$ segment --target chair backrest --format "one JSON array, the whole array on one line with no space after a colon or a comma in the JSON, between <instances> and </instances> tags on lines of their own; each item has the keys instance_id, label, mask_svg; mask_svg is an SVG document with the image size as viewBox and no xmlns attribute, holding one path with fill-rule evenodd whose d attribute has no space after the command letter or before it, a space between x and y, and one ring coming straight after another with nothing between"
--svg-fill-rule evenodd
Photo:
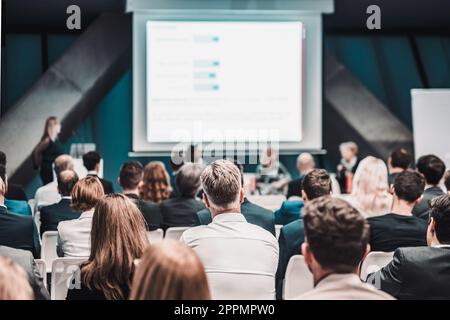
<instances>
[{"instance_id":1,"label":"chair backrest","mask_svg":"<svg viewBox=\"0 0 450 320\"><path fill-rule=\"evenodd\" d=\"M309 270L302 255L295 255L290 258L286 271L283 289L283 299L287 300L292 299L313 289L314 286L313 281L313 275Z\"/></svg>"},{"instance_id":2,"label":"chair backrest","mask_svg":"<svg viewBox=\"0 0 450 320\"><path fill-rule=\"evenodd\" d=\"M57 246L58 232L56 231L47 231L42 235L41 258L41 259L45 261L47 268L47 272L51 272L51 269L53 261L57 258L58 258L57 253Z\"/></svg>"},{"instance_id":3,"label":"chair backrest","mask_svg":"<svg viewBox=\"0 0 450 320\"><path fill-rule=\"evenodd\" d=\"M84 258L58 258L53 261L51 270L51 289L50 291L52 300L65 300L68 292L69 288L80 288L81 282L80 266L82 262L86 261L88 257Z\"/></svg>"},{"instance_id":4,"label":"chair backrest","mask_svg":"<svg viewBox=\"0 0 450 320\"><path fill-rule=\"evenodd\" d=\"M164 231L161 229L155 229L157 230L149 231L147 232L147 236L150 243L152 244L157 242L163 240L164 236Z\"/></svg>"},{"instance_id":5,"label":"chair backrest","mask_svg":"<svg viewBox=\"0 0 450 320\"><path fill-rule=\"evenodd\" d=\"M275 231L276 239L278 240L280 235L281 229L283 226L284 225L275 225Z\"/></svg>"},{"instance_id":6,"label":"chair backrest","mask_svg":"<svg viewBox=\"0 0 450 320\"><path fill-rule=\"evenodd\" d=\"M34 221L37 227L38 232L40 229L41 224L40 215L40 211L34 211ZM42 239L41 242L42 244Z\"/></svg>"},{"instance_id":7,"label":"chair backrest","mask_svg":"<svg viewBox=\"0 0 450 320\"><path fill-rule=\"evenodd\" d=\"M280 208L282 204L286 199L287 198L283 195L249 195L247 197L249 201L255 204L265 208L269 210L274 211Z\"/></svg>"},{"instance_id":8,"label":"chair backrest","mask_svg":"<svg viewBox=\"0 0 450 320\"><path fill-rule=\"evenodd\" d=\"M176 240L180 240L182 233L191 227L172 227L167 229L165 234L165 238L170 239Z\"/></svg>"},{"instance_id":9,"label":"chair backrest","mask_svg":"<svg viewBox=\"0 0 450 320\"><path fill-rule=\"evenodd\" d=\"M45 261L41 259L36 259L34 260L41 276L43 278L44 286L47 287L47 270Z\"/></svg>"},{"instance_id":10,"label":"chair backrest","mask_svg":"<svg viewBox=\"0 0 450 320\"><path fill-rule=\"evenodd\" d=\"M368 275L379 270L391 262L393 259L394 252L379 252L375 251L369 253L361 264L360 271L360 278L365 282L368 276Z\"/></svg>"},{"instance_id":11,"label":"chair backrest","mask_svg":"<svg viewBox=\"0 0 450 320\"><path fill-rule=\"evenodd\" d=\"M35 199L29 199L28 201L28 205L29 205L31 209L32 214L33 218L35 214Z\"/></svg>"}]
</instances>

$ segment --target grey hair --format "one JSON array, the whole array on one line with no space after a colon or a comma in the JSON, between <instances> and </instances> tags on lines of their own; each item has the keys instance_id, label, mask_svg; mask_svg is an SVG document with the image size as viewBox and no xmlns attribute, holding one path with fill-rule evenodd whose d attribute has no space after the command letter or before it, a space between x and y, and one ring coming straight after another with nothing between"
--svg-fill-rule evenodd
<instances>
[{"instance_id":1,"label":"grey hair","mask_svg":"<svg viewBox=\"0 0 450 320\"><path fill-rule=\"evenodd\" d=\"M202 172L203 168L201 165L192 163L185 163L179 170L176 175L175 182L177 189L182 196L194 196L200 191L201 187L201 183L200 176Z\"/></svg>"},{"instance_id":2,"label":"grey hair","mask_svg":"<svg viewBox=\"0 0 450 320\"><path fill-rule=\"evenodd\" d=\"M234 208L239 206L239 195L242 187L241 184L241 173L236 165L232 162L228 160L217 160L207 166L201 175L201 179L203 190L208 198L211 206L212 207L217 210L222 210Z\"/></svg>"}]
</instances>

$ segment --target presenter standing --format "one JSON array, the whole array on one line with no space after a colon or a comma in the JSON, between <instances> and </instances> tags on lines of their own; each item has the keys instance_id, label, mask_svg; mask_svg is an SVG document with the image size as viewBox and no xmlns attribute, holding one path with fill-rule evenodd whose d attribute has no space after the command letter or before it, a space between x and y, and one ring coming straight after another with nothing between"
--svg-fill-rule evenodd
<instances>
[{"instance_id":1,"label":"presenter standing","mask_svg":"<svg viewBox=\"0 0 450 320\"><path fill-rule=\"evenodd\" d=\"M35 168L40 170L40 175L43 185L45 185L53 181L53 173L52 166L54 161L59 155L63 154L63 147L58 138L58 136L61 130L61 125L59 121L56 117L52 116L47 118L44 131L40 141L34 149L32 153L33 164Z\"/></svg>"}]
</instances>

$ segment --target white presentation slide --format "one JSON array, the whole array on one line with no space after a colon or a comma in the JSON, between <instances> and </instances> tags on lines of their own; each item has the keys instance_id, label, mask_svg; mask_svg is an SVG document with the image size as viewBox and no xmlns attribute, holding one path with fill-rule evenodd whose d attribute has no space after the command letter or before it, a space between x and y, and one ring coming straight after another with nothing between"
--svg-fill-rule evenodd
<instances>
[{"instance_id":1,"label":"white presentation slide","mask_svg":"<svg viewBox=\"0 0 450 320\"><path fill-rule=\"evenodd\" d=\"M147 21L147 30L146 76L147 84L147 138L148 142L231 141L241 142L274 139L284 142L302 141L302 90L303 68L302 45L304 33L302 22L223 22L203 21L199 22L181 21Z\"/></svg>"}]
</instances>

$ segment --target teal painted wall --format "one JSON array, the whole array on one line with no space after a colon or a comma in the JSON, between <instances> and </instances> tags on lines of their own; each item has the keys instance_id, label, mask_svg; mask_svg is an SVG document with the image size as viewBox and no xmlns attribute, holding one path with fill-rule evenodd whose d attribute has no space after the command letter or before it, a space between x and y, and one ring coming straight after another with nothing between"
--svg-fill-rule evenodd
<instances>
[{"instance_id":1,"label":"teal painted wall","mask_svg":"<svg viewBox=\"0 0 450 320\"><path fill-rule=\"evenodd\" d=\"M325 36L325 47L350 69L361 82L396 115L407 125L411 127L410 89L423 87L413 57L412 52L406 37ZM128 159L128 153L131 149L132 103L132 82L131 71L128 71L101 102L93 113L77 130L65 145L67 152L72 142L94 142L105 159L104 173L106 178L113 181L117 190L117 175L121 164ZM40 36L31 34L7 34L5 38L5 47L3 57L2 109L6 110L24 94L42 74L42 53ZM418 37L417 42L419 50L429 82L432 87L450 87L450 38L434 37ZM47 36L48 65L56 61L72 43L76 39L76 35L57 34ZM296 177L295 156L282 156L281 160ZM32 197L36 188L41 184L37 178L26 187L28 196ZM168 165L168 158L140 158L143 163L153 160L162 160ZM333 169L333 164L326 162L327 169ZM253 166L248 166L246 170L254 170Z\"/></svg>"}]
</instances>

